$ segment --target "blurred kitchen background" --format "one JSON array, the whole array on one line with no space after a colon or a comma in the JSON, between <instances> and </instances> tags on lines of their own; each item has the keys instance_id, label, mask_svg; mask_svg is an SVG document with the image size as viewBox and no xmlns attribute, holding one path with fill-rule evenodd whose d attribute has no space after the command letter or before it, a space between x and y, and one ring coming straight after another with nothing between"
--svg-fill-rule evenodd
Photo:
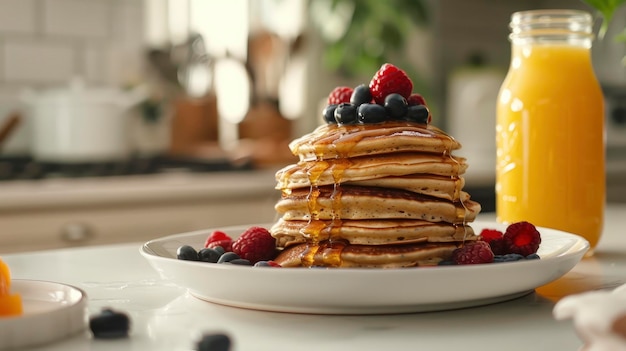
<instances>
[{"instance_id":1,"label":"blurred kitchen background","mask_svg":"<svg viewBox=\"0 0 626 351\"><path fill-rule=\"evenodd\" d=\"M286 147L290 139L310 131L321 123L320 113L329 90L339 85L353 86L368 82L380 63L390 61L406 70L431 107L435 124L447 130L464 145L461 154L469 158L466 188L486 211L494 211L495 145L495 97L509 65L508 20L513 11L544 8L572 8L592 10L580 0L538 0L516 1L474 0L342 0L0 0L0 253L47 248L146 240L164 235L198 229L239 224L268 223L275 219L273 206L280 193L274 189L274 171L295 159ZM606 96L608 200L614 202L626 202L626 67L621 61L626 55L626 45L613 39L626 25L626 5L615 16L605 39L594 42L593 61Z\"/></svg>"}]
</instances>

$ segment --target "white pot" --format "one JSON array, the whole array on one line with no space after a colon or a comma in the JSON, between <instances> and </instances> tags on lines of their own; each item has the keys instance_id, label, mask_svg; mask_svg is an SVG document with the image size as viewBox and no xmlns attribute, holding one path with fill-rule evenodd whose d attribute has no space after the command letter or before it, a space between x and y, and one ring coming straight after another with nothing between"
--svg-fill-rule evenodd
<instances>
[{"instance_id":1,"label":"white pot","mask_svg":"<svg viewBox=\"0 0 626 351\"><path fill-rule=\"evenodd\" d=\"M69 88L56 89L40 92L27 91L22 94L22 100L29 106L33 129L33 138L32 153L34 158L41 161L61 163L102 162L123 160L129 157L131 152L127 113L129 108L145 99L145 91L138 89L129 92L110 88L86 88L80 81L73 81Z\"/></svg>"}]
</instances>

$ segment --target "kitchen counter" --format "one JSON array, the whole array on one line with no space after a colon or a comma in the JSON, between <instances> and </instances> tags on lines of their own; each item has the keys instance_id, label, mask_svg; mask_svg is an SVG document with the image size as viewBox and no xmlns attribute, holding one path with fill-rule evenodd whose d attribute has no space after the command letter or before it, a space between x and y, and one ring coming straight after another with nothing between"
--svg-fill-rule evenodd
<instances>
[{"instance_id":1,"label":"kitchen counter","mask_svg":"<svg viewBox=\"0 0 626 351\"><path fill-rule=\"evenodd\" d=\"M94 340L87 332L48 346L44 350L190 350L201 333L218 331L229 333L235 342L233 351L330 350L355 351L388 349L393 350L577 350L581 344L570 322L554 320L551 309L562 296L585 291L613 288L626 282L626 239L623 235L626 224L626 205L614 204L607 208L604 234L594 256L583 260L570 272L554 282L539 288L533 293L511 301L480 307L447 311L398 315L360 316L332 316L274 313L233 308L201 301L187 294L185 290L161 279L138 252L140 243L65 249L4 255L3 259L12 267L14 278L50 280L74 285L86 291L89 297L88 309L92 315L105 306L128 312L133 322L130 338L118 340ZM480 214L478 220L493 220L493 214Z\"/></svg>"},{"instance_id":2,"label":"kitchen counter","mask_svg":"<svg viewBox=\"0 0 626 351\"><path fill-rule=\"evenodd\" d=\"M274 170L258 170L202 173L176 172L146 175L88 178L54 178L39 180L0 182L0 253L141 241L168 234L215 226L234 225L246 221L269 222L275 219L274 204L281 194L275 188Z\"/></svg>"}]
</instances>

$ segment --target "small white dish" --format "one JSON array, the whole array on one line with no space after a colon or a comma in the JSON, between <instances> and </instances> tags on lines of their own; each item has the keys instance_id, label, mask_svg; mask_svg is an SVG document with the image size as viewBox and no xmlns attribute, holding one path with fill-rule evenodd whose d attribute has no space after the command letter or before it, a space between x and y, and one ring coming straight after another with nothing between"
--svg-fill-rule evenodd
<instances>
[{"instance_id":1,"label":"small white dish","mask_svg":"<svg viewBox=\"0 0 626 351\"><path fill-rule=\"evenodd\" d=\"M10 292L21 294L23 306L23 315L8 317L0 317L0 350L6 350L41 345L59 340L85 330L87 325L87 297L84 291L75 287L59 283L43 281L13 279Z\"/></svg>"},{"instance_id":2,"label":"small white dish","mask_svg":"<svg viewBox=\"0 0 626 351\"><path fill-rule=\"evenodd\" d=\"M542 236L542 242L538 251L541 259L514 262L473 265L391 269L364 269L354 268L332 269L278 268L216 264L180 260L176 259L176 249L185 244L201 249L206 238L214 229L210 229L168 236L145 243L140 249L141 253L163 278L187 288L192 295L207 301L238 307L270 311L319 314L371 314L420 312L442 310L483 305L508 300L527 294L537 288L561 277L577 264L589 248L589 243L579 236L547 228L538 228ZM475 222L471 225L477 233L484 228L504 230L507 226L494 222ZM218 228L235 238L249 226Z\"/></svg>"}]
</instances>

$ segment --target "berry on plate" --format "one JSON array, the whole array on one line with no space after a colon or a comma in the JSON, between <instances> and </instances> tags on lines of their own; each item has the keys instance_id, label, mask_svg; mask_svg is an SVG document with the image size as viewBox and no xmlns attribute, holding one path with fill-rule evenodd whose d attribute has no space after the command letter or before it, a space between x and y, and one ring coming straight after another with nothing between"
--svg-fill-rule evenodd
<instances>
[{"instance_id":1,"label":"berry on plate","mask_svg":"<svg viewBox=\"0 0 626 351\"><path fill-rule=\"evenodd\" d=\"M260 227L251 227L245 231L242 235L233 242L232 251L240 257L249 261L253 264L259 261L264 261L272 260L275 255L276 245L275 240L271 235L267 229Z\"/></svg>"},{"instance_id":2,"label":"berry on plate","mask_svg":"<svg viewBox=\"0 0 626 351\"><path fill-rule=\"evenodd\" d=\"M211 248L222 247L226 251L232 251L232 243L233 241L231 237L222 231L216 230L209 235L205 241L204 248Z\"/></svg>"},{"instance_id":3,"label":"berry on plate","mask_svg":"<svg viewBox=\"0 0 626 351\"><path fill-rule=\"evenodd\" d=\"M480 235L481 239L489 244L491 248L494 255L502 255L507 253L503 238L503 234L501 231L494 229L490 229L486 228L481 231Z\"/></svg>"},{"instance_id":4,"label":"berry on plate","mask_svg":"<svg viewBox=\"0 0 626 351\"><path fill-rule=\"evenodd\" d=\"M371 94L376 103L383 105L386 96L393 93L398 93L406 99L412 94L413 84L411 80L404 71L393 65L388 63L382 65L380 69L375 74L369 84Z\"/></svg>"},{"instance_id":5,"label":"berry on plate","mask_svg":"<svg viewBox=\"0 0 626 351\"><path fill-rule=\"evenodd\" d=\"M328 105L338 105L342 103L348 103L350 102L353 91L352 87L340 86L342 87L337 87L332 90L328 97Z\"/></svg>"},{"instance_id":6,"label":"berry on plate","mask_svg":"<svg viewBox=\"0 0 626 351\"><path fill-rule=\"evenodd\" d=\"M453 251L452 256L452 261L456 264L460 265L467 264L473 264L492 263L494 259L494 255L490 248L489 244L483 241L467 242L460 248Z\"/></svg>"},{"instance_id":7,"label":"berry on plate","mask_svg":"<svg viewBox=\"0 0 626 351\"><path fill-rule=\"evenodd\" d=\"M525 221L510 224L507 228L503 236L504 244L507 253L515 253L523 256L527 256L537 252L538 249L541 242L541 236L534 225Z\"/></svg>"}]
</instances>

